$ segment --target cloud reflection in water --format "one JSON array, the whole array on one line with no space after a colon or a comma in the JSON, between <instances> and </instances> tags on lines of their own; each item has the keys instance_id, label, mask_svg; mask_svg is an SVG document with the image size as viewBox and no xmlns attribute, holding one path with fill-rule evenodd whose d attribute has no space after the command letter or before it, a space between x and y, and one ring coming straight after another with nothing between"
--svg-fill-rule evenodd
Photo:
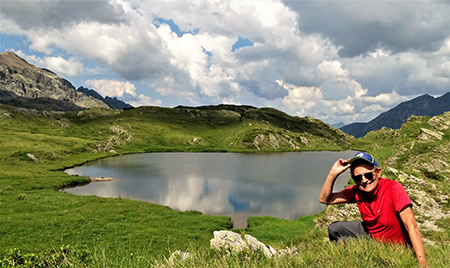
<instances>
[{"instance_id":1,"label":"cloud reflection in water","mask_svg":"<svg viewBox=\"0 0 450 268\"><path fill-rule=\"evenodd\" d=\"M104 159L91 164L67 170L68 174L93 177L113 177L117 179L109 182L91 183L85 186L66 189L67 192L83 195L95 195L105 197L122 197L165 205L179 211L196 210L206 214L221 215L245 214L249 216L267 215L279 218L295 219L302 215L313 215L323 210L324 206L317 201L320 189L332 164L338 159L351 157L355 152L308 152L258 155L250 154L220 153L158 153L129 155ZM336 181L335 188L342 189L349 179L349 174L344 174Z\"/></svg>"}]
</instances>

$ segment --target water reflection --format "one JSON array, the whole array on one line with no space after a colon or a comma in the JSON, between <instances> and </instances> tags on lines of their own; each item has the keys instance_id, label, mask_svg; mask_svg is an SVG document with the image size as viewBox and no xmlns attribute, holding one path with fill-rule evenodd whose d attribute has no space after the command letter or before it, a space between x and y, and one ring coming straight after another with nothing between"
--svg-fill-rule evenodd
<instances>
[{"instance_id":1,"label":"water reflection","mask_svg":"<svg viewBox=\"0 0 450 268\"><path fill-rule=\"evenodd\" d=\"M295 219L302 215L311 215L319 212L325 208L317 201L320 189L332 164L339 158L350 158L355 152L312 152L268 154L204 153L158 153L129 155L104 159L77 168L66 170L68 174L93 177L112 177L116 179L110 182L92 183L85 186L66 189L67 192L83 195L95 195L105 197L122 197L165 205L179 211L197 210L206 214L236 216L240 214L248 216L268 215L279 218ZM334 186L341 190L349 180L349 174L343 174Z\"/></svg>"}]
</instances>

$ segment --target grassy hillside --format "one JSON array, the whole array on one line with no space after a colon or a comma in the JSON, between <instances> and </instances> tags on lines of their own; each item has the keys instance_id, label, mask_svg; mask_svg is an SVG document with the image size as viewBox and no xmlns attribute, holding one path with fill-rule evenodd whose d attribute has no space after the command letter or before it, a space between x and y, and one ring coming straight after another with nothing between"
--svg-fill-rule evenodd
<instances>
[{"instance_id":1,"label":"grassy hillside","mask_svg":"<svg viewBox=\"0 0 450 268\"><path fill-rule=\"evenodd\" d=\"M294 118L273 110L268 111L250 108L250 113L234 111L230 109L208 110L181 108L174 109L154 107L145 107L127 110L91 109L78 112L48 112L0 106L0 209L2 239L0 239L0 251L16 246L24 252L35 252L54 246L67 244L84 246L91 250L97 247L104 249L122 247L131 250L146 249L153 254L166 253L169 248L184 248L191 244L198 245L207 245L212 231L232 227L229 217L214 217L193 212L177 212L162 206L118 198L80 197L58 191L61 187L79 183L88 182L88 178L66 175L62 169L96 159L117 154L162 151L233 151L242 152L331 149L336 150L345 149L349 144L349 136L332 129L327 125L311 119ZM293 124L290 130L273 125L270 121L278 120L281 115L286 124Z\"/></svg>"},{"instance_id":2,"label":"grassy hillside","mask_svg":"<svg viewBox=\"0 0 450 268\"><path fill-rule=\"evenodd\" d=\"M253 266L285 266L286 262L305 267L316 264L357 267L396 265L400 261L396 257L401 256L400 267L415 266L414 255L408 249L399 249L397 254L390 254L392 247L369 243L364 249L372 254L367 258L356 244L349 245L350 253L326 241L324 231L315 227L315 220L324 222L337 211L345 212L345 208L329 209L317 217L302 217L297 220L284 220L267 217L249 218L249 228L239 231L249 233L266 243L279 247L293 244L304 251L295 259L279 262L256 258L256 264L241 258L224 263L214 261L214 254L208 251L212 231L231 228L231 220L227 217L203 215L197 212L177 212L168 207L120 198L101 198L93 196L75 196L58 190L63 186L86 182L88 178L66 175L62 169L100 158L127 153L170 151L212 151L259 152L362 149L373 153L382 164L383 174L402 181L411 195L426 237L438 246L427 246L427 253L436 256L429 262L438 268L442 263L441 255L449 254L449 168L444 163L450 163L449 155L450 134L444 123L450 121L447 114L432 121L425 117L413 118L398 131L386 129L370 133L365 137L356 140L316 119L292 117L274 109L243 106L178 107L174 108L147 107L125 110L90 109L78 112L44 112L0 106L0 228L0 258L47 251L49 247L74 255L75 260L85 253L59 250L62 245L69 245L77 250L87 250L91 257L90 266L127 267L146 267L150 264L166 264L163 257L176 250L189 250L198 255L189 266L207 266L202 262L210 260L210 266L230 267ZM428 132L423 128L437 133L440 140ZM17 251L6 251L13 248L21 249ZM435 215L429 211L443 212Z\"/></svg>"}]
</instances>

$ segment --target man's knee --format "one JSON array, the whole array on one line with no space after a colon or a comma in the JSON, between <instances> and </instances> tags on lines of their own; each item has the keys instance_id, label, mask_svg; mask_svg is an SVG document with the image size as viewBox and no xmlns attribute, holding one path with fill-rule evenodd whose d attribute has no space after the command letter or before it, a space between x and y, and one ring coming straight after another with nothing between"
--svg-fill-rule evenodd
<instances>
[{"instance_id":1,"label":"man's knee","mask_svg":"<svg viewBox=\"0 0 450 268\"><path fill-rule=\"evenodd\" d=\"M335 241L342 237L342 222L337 221L332 223L328 226L328 232L330 241Z\"/></svg>"},{"instance_id":2,"label":"man's knee","mask_svg":"<svg viewBox=\"0 0 450 268\"><path fill-rule=\"evenodd\" d=\"M343 239L353 237L357 237L368 233L364 229L362 222L346 221L337 221L332 223L328 226L328 232L330 241L335 241L339 239Z\"/></svg>"}]
</instances>

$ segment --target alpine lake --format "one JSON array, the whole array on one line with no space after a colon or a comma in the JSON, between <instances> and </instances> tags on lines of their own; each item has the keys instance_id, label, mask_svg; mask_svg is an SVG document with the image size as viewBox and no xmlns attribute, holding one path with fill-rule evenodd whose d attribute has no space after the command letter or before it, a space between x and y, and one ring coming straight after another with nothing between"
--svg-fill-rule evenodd
<instances>
[{"instance_id":1,"label":"alpine lake","mask_svg":"<svg viewBox=\"0 0 450 268\"><path fill-rule=\"evenodd\" d=\"M325 209L325 205L318 202L320 190L332 165L339 158L347 159L355 155L354 151L333 152L327 151L318 152L297 152L260 154L238 153L155 153L133 154L106 158L64 171L69 174L97 178L111 178L111 181L93 182L84 185L62 190L77 195L94 195L102 197L117 197L133 199L168 206L175 210L182 211L194 210L211 215L223 215L231 217L235 229L247 227L247 218L253 216L269 216L285 219L296 219L303 215L314 215ZM335 192L343 189L351 177L348 170L337 179L334 188Z\"/></svg>"}]
</instances>

